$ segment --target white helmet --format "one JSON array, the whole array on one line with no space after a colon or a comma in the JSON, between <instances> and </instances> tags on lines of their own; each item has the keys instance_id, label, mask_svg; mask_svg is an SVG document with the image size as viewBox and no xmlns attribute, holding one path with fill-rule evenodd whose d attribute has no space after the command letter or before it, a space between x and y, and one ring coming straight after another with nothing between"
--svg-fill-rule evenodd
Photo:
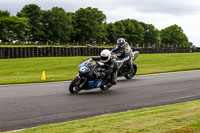
<instances>
[{"instance_id":1,"label":"white helmet","mask_svg":"<svg viewBox=\"0 0 200 133\"><path fill-rule=\"evenodd\" d=\"M101 61L105 63L109 61L111 57L111 52L107 49L106 49L102 51L100 55L101 59Z\"/></svg>"}]
</instances>

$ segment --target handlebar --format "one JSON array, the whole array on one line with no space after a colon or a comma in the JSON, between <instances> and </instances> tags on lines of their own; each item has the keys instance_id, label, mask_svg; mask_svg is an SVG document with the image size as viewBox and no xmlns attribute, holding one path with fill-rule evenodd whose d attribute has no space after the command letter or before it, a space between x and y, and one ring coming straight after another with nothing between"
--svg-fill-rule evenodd
<instances>
[{"instance_id":1,"label":"handlebar","mask_svg":"<svg viewBox=\"0 0 200 133\"><path fill-rule=\"evenodd\" d=\"M122 55L119 53L115 54L117 53L111 53L112 56L116 59L120 56Z\"/></svg>"},{"instance_id":2,"label":"handlebar","mask_svg":"<svg viewBox=\"0 0 200 133\"><path fill-rule=\"evenodd\" d=\"M90 58L88 59L86 59L82 60L82 64L84 64L88 65L89 62L93 60Z\"/></svg>"}]
</instances>

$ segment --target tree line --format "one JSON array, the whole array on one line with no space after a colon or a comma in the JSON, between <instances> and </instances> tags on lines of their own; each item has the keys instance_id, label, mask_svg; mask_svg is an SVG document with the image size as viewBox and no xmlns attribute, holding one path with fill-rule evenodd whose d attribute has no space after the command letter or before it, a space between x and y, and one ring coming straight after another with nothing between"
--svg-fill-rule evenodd
<instances>
[{"instance_id":1,"label":"tree line","mask_svg":"<svg viewBox=\"0 0 200 133\"><path fill-rule=\"evenodd\" d=\"M103 12L96 8L89 7L85 8L81 8L74 12L67 12L62 8L58 7L54 7L50 10L42 10L38 5L34 4L30 4L24 6L21 11L17 12L16 16L11 16L10 13L11 12L0 10L0 37L1 43L11 43L16 40L19 43L29 43L36 42L52 44L58 44L75 43L78 45L84 45L90 43L111 45L116 43L116 39L121 37L125 38L127 42L133 46L142 47L152 47L156 46L163 47L188 47L192 45L192 43L188 41L188 37L184 33L181 27L175 24L165 28L159 31L154 25L138 21L134 19L126 19L111 23L106 23L106 16Z\"/></svg>"}]
</instances>

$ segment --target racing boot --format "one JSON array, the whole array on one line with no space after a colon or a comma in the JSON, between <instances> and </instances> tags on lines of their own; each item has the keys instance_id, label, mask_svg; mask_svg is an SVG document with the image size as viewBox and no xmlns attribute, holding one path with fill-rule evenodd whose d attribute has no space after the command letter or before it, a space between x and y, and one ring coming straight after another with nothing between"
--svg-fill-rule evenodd
<instances>
[{"instance_id":1,"label":"racing boot","mask_svg":"<svg viewBox=\"0 0 200 133\"><path fill-rule=\"evenodd\" d=\"M100 87L103 91L107 91L108 89L112 87L113 84L111 83L107 83L109 84L103 85Z\"/></svg>"}]
</instances>

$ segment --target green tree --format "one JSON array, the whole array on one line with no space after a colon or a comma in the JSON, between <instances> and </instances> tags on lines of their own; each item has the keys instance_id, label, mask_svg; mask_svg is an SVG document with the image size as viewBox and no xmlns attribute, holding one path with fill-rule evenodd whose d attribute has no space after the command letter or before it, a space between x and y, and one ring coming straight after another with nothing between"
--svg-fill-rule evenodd
<instances>
[{"instance_id":1,"label":"green tree","mask_svg":"<svg viewBox=\"0 0 200 133\"><path fill-rule=\"evenodd\" d=\"M47 10L42 10L42 17L41 21L42 25L42 31L46 34L43 34L42 39L42 41L46 42L46 43L50 41L50 36L52 33L51 34L52 30L50 28L50 24L51 18L50 20L51 16L51 11L49 10L45 11Z\"/></svg>"},{"instance_id":2,"label":"green tree","mask_svg":"<svg viewBox=\"0 0 200 133\"><path fill-rule=\"evenodd\" d=\"M142 42L144 38L144 29L141 24L137 21L132 19L128 19L124 20L118 21L114 23L111 23L107 24L107 37L109 41L110 42L115 43L117 39L123 37L121 38L125 38L128 43L129 41L129 43L134 45L138 44L142 44Z\"/></svg>"},{"instance_id":3,"label":"green tree","mask_svg":"<svg viewBox=\"0 0 200 133\"><path fill-rule=\"evenodd\" d=\"M12 42L14 40L24 41L26 36L26 34L25 34L28 29L27 25L28 21L26 18L21 18L14 16L10 16L12 17L0 17L0 40L2 40L4 42Z\"/></svg>"},{"instance_id":4,"label":"green tree","mask_svg":"<svg viewBox=\"0 0 200 133\"><path fill-rule=\"evenodd\" d=\"M108 43L115 44L116 43L116 39L117 37L115 25L112 23L108 23L110 24L106 24L106 36Z\"/></svg>"},{"instance_id":5,"label":"green tree","mask_svg":"<svg viewBox=\"0 0 200 133\"><path fill-rule=\"evenodd\" d=\"M81 8L75 12L74 16L73 17L73 22L74 30L73 40L81 42L92 41L99 41L103 40L105 33L104 33L105 31L104 24L106 17L103 13L104 12L100 11L96 8L93 8L90 7L86 8Z\"/></svg>"},{"instance_id":6,"label":"green tree","mask_svg":"<svg viewBox=\"0 0 200 133\"><path fill-rule=\"evenodd\" d=\"M72 18L73 14L68 12L65 12L64 9L56 7L52 8L49 12L48 11L46 17L48 20L46 24L45 23L47 33L49 34L49 39L54 42L65 42L69 41L72 33L73 28L72 23Z\"/></svg>"},{"instance_id":7,"label":"green tree","mask_svg":"<svg viewBox=\"0 0 200 133\"><path fill-rule=\"evenodd\" d=\"M44 36L44 32L42 30L42 24L41 20L42 16L42 12L39 6L35 4L30 4L25 6L24 6L22 10L19 12L17 14L18 17L23 17L28 18L29 31L28 36L27 35L29 41L39 41L43 39L40 37Z\"/></svg>"},{"instance_id":8,"label":"green tree","mask_svg":"<svg viewBox=\"0 0 200 133\"><path fill-rule=\"evenodd\" d=\"M176 47L178 46L179 47L187 46L191 44L188 42L188 38L187 37L183 32L182 28L175 24L176 25L172 25L166 28L161 30L160 34L161 38L161 43L166 45L170 45Z\"/></svg>"},{"instance_id":9,"label":"green tree","mask_svg":"<svg viewBox=\"0 0 200 133\"><path fill-rule=\"evenodd\" d=\"M6 11L0 10L0 17L9 17L10 15L10 11L9 13L6 9Z\"/></svg>"},{"instance_id":10,"label":"green tree","mask_svg":"<svg viewBox=\"0 0 200 133\"><path fill-rule=\"evenodd\" d=\"M146 47L150 45L151 46L153 46L155 44L159 44L159 30L155 28L152 24L146 24L142 22L139 23L143 26L144 30L144 38L143 42L145 46Z\"/></svg>"},{"instance_id":11,"label":"green tree","mask_svg":"<svg viewBox=\"0 0 200 133\"><path fill-rule=\"evenodd\" d=\"M114 27L115 31L114 29L116 35L116 39L114 40L117 40L119 38L125 38L126 37L125 32L125 28L122 22L123 21L118 21L114 23Z\"/></svg>"},{"instance_id":12,"label":"green tree","mask_svg":"<svg viewBox=\"0 0 200 133\"><path fill-rule=\"evenodd\" d=\"M126 39L130 44L134 44L135 45L137 44L141 45L143 41L144 37L144 29L140 23L136 20L132 19L125 19L127 20L122 20L121 22L124 28L124 35Z\"/></svg>"}]
</instances>

